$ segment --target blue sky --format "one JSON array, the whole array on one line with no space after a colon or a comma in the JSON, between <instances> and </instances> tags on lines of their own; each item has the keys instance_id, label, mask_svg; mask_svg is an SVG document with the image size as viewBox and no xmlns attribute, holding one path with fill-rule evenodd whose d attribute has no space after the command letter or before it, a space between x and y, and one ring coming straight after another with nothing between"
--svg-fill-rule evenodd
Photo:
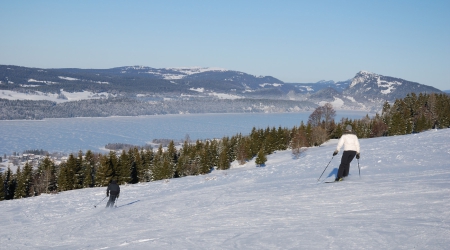
<instances>
[{"instance_id":1,"label":"blue sky","mask_svg":"<svg viewBox=\"0 0 450 250\"><path fill-rule=\"evenodd\" d=\"M155 68L196 66L205 67L217 67L240 71L255 75L270 75L286 82L316 82L320 80L348 80L361 70L401 78L436 87L442 90L450 89L450 1L417 1L413 0L381 1L301 1L227 0L221 1L191 0L137 1L25 1L0 1L0 64L45 68L109 68L122 66L141 65Z\"/></svg>"}]
</instances>

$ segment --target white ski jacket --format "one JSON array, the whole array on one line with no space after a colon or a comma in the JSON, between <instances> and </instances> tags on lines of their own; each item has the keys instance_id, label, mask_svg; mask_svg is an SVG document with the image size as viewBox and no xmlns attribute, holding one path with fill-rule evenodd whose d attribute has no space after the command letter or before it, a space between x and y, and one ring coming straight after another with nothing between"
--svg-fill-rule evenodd
<instances>
[{"instance_id":1,"label":"white ski jacket","mask_svg":"<svg viewBox=\"0 0 450 250\"><path fill-rule=\"evenodd\" d=\"M348 133L342 135L338 142L337 149L335 150L339 151L342 146L344 146L344 151L355 151L358 153L360 153L360 146L359 141L356 135L354 134Z\"/></svg>"}]
</instances>

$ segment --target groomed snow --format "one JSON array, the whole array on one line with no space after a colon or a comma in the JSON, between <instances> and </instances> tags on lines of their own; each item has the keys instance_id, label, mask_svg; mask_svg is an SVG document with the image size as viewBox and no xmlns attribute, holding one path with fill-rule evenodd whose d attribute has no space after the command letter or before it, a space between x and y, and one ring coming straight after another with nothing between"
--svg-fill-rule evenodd
<instances>
[{"instance_id":1,"label":"groomed snow","mask_svg":"<svg viewBox=\"0 0 450 250\"><path fill-rule=\"evenodd\" d=\"M93 207L105 197L105 187L64 192L57 194L0 202L0 245L2 249L448 249L450 242L450 128L409 135L361 140L360 178L358 172L358 163L356 159L352 162L349 178L343 182L328 184L318 183L317 179L330 161L321 181L333 179L340 161L341 153L332 158L332 153L337 145L335 139L320 147L310 148L296 160L289 151L279 151L269 156L265 167L257 168L253 161L241 166L234 164L231 170L215 171L208 175L186 177L177 179L123 186L117 209L105 209L105 200L97 208Z\"/></svg>"}]
</instances>

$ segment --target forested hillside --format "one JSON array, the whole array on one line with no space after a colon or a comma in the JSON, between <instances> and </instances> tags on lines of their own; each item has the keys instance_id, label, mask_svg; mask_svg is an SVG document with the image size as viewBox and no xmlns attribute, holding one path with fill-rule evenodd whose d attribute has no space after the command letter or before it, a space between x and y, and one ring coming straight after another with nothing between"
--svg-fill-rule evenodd
<instances>
[{"instance_id":1,"label":"forested hillside","mask_svg":"<svg viewBox=\"0 0 450 250\"><path fill-rule=\"evenodd\" d=\"M207 174L213 169L228 169L232 161L237 161L242 164L256 157L257 164L263 165L266 160L266 156L278 150L291 149L294 156L298 156L309 147L317 146L332 138L338 138L342 135L344 127L350 123L359 138L370 138L384 136L402 135L421 132L433 128L437 129L450 127L450 96L443 94L418 95L412 94L403 99L399 99L392 105L386 102L381 113L373 117L366 116L362 119L334 121L335 111L329 103L314 109L305 125L302 121L298 127L289 128L275 127L263 129L254 129L247 135L238 134L231 137L225 137L220 140L210 140L191 142L186 140L181 148L177 149L172 140L166 149L161 146L156 150L149 150L136 147L120 152L111 151L107 154L100 154L89 151L70 155L67 161L57 166L48 156L35 169L27 163L23 169L18 168L15 174L9 169L4 173L0 173L0 182L5 183L0 189L0 199L12 199L28 197L50 192L57 192L75 189L107 185L111 179L116 179L120 184L146 182L192 175Z\"/></svg>"}]
</instances>

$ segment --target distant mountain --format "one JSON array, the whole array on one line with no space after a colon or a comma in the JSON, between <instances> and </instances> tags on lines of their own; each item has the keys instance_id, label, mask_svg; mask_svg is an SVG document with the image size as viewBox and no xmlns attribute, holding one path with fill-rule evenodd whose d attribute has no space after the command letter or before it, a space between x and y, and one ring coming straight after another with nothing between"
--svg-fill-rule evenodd
<instances>
[{"instance_id":1,"label":"distant mountain","mask_svg":"<svg viewBox=\"0 0 450 250\"><path fill-rule=\"evenodd\" d=\"M268 97L272 96L278 98L292 90L295 90L294 86L285 83L280 80L270 76L255 76L241 72L215 68L177 68L157 69L143 66L123 67L108 69L42 69L0 65L0 89L35 91L39 91L47 93L59 93L61 89L71 92L89 91L94 92L107 92L126 96L139 94L143 95L154 94L192 94L196 95L221 92L220 93L241 95L243 97L247 96Z\"/></svg>"},{"instance_id":2,"label":"distant mountain","mask_svg":"<svg viewBox=\"0 0 450 250\"><path fill-rule=\"evenodd\" d=\"M352 96L355 100L360 101L368 100L371 101L383 100L394 101L395 99L404 98L409 93L441 93L442 91L433 87L401 79L388 76L384 76L364 71L360 71L352 80L350 85L343 93L346 95Z\"/></svg>"},{"instance_id":3,"label":"distant mountain","mask_svg":"<svg viewBox=\"0 0 450 250\"><path fill-rule=\"evenodd\" d=\"M450 93L450 90L445 90L442 92L449 93Z\"/></svg>"},{"instance_id":4,"label":"distant mountain","mask_svg":"<svg viewBox=\"0 0 450 250\"><path fill-rule=\"evenodd\" d=\"M9 65L0 65L0 99L12 100L45 100L59 104L74 101L83 101L80 103L67 105L51 116L58 117L62 110L69 110L68 106L87 112L95 104L99 110L93 110L89 115L96 116L120 115L127 114L126 109L115 113L108 110L108 104L115 108L136 106L136 103L146 102L138 105L143 112L128 112L132 114L152 114L198 112L277 112L308 110L329 101L337 109L366 110L372 112L379 112L383 102L405 97L409 93L442 93L442 91L432 87L398 78L361 71L349 80L336 82L323 80L315 83L286 83L272 76L255 76L242 72L217 68L200 67L184 68L154 68L143 66L129 66L106 69L79 69L71 68L49 69L31 68ZM12 110L18 104L21 108L13 112L17 114L26 110L33 118L33 113L45 114L44 109L34 112L25 108L37 105L18 103L3 104ZM55 104L45 103L40 105L48 110ZM86 99L103 99L86 103ZM213 100L231 100L218 102ZM190 105L185 103L190 99ZM78 110L76 116L81 115Z\"/></svg>"}]
</instances>

